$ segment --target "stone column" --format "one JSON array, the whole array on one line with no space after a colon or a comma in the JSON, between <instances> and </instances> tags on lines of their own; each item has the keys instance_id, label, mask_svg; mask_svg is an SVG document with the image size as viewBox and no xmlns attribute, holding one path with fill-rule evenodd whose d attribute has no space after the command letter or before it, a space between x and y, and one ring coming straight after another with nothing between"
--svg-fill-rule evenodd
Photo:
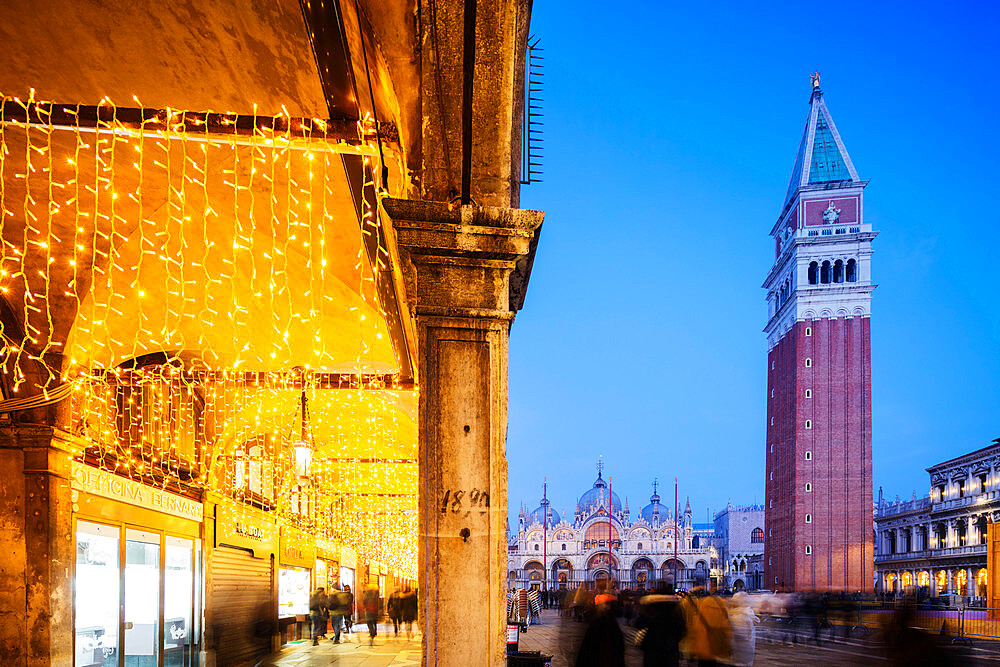
<instances>
[{"instance_id":1,"label":"stone column","mask_svg":"<svg viewBox=\"0 0 1000 667\"><path fill-rule=\"evenodd\" d=\"M0 430L0 579L0 663L16 665L71 665L73 661L73 587L72 576L75 551L72 528L71 451L68 434L49 426L16 423Z\"/></svg>"},{"instance_id":2,"label":"stone column","mask_svg":"<svg viewBox=\"0 0 1000 667\"><path fill-rule=\"evenodd\" d=\"M490 207L454 207L438 202L386 199L382 204L393 222L409 302L416 317L418 343L419 421L419 476L420 596L422 609L424 666L505 665L505 602L507 474L506 447L508 379L508 334L515 312L523 301L536 234L544 216L540 212Z\"/></svg>"},{"instance_id":3,"label":"stone column","mask_svg":"<svg viewBox=\"0 0 1000 667\"><path fill-rule=\"evenodd\" d=\"M955 571L949 568L946 572L947 572L947 588L946 593L949 594L956 592L955 589Z\"/></svg>"},{"instance_id":4,"label":"stone column","mask_svg":"<svg viewBox=\"0 0 1000 667\"><path fill-rule=\"evenodd\" d=\"M947 534L946 547L949 548L957 546L957 538L956 519L948 519L947 524Z\"/></svg>"},{"instance_id":5,"label":"stone column","mask_svg":"<svg viewBox=\"0 0 1000 667\"><path fill-rule=\"evenodd\" d=\"M975 573L973 568L967 568L967 581L965 594L970 597L975 597Z\"/></svg>"}]
</instances>

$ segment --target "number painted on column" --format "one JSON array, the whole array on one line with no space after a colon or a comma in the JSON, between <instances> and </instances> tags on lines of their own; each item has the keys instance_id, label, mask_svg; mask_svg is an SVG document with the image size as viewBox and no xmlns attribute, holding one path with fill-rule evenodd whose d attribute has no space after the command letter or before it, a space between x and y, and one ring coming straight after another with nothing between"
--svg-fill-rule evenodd
<instances>
[{"instance_id":1,"label":"number painted on column","mask_svg":"<svg viewBox=\"0 0 1000 667\"><path fill-rule=\"evenodd\" d=\"M487 491L474 488L468 491L460 489L455 490L449 489L445 490L440 505L440 512L444 514L450 513L458 514L464 511L466 516L473 512L483 513L488 511L490 506L490 496Z\"/></svg>"}]
</instances>

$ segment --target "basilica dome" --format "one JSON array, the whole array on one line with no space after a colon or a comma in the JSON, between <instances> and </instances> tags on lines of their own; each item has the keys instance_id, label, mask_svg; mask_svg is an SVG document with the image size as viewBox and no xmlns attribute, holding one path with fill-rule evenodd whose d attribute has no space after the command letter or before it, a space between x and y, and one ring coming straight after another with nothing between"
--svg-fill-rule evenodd
<instances>
[{"instance_id":1,"label":"basilica dome","mask_svg":"<svg viewBox=\"0 0 1000 667\"><path fill-rule=\"evenodd\" d=\"M532 522L543 523L544 512L544 508L550 504L547 500L543 500L541 505L529 514L529 517ZM561 518L559 514L556 510L549 508L548 516L549 516L547 526L553 526L559 523Z\"/></svg>"},{"instance_id":2,"label":"basilica dome","mask_svg":"<svg viewBox=\"0 0 1000 667\"><path fill-rule=\"evenodd\" d=\"M607 482L603 479L599 470L597 479L592 488L586 491L580 498L578 502L579 511L585 515L589 515L597 511L601 508L607 509L609 502L609 490ZM617 493L610 491L610 503L612 513L621 513L622 509L622 503Z\"/></svg>"},{"instance_id":3,"label":"basilica dome","mask_svg":"<svg viewBox=\"0 0 1000 667\"><path fill-rule=\"evenodd\" d=\"M648 524L660 523L664 522L670 518L669 508L660 502L660 497L657 492L657 484L654 480L653 493L650 499L650 503L640 510L639 518L644 519Z\"/></svg>"}]
</instances>

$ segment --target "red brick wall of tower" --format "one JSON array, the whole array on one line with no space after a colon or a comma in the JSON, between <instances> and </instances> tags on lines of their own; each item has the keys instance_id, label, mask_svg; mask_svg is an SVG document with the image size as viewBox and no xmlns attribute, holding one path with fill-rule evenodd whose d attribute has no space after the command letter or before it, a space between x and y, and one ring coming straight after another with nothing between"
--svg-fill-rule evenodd
<instances>
[{"instance_id":1,"label":"red brick wall of tower","mask_svg":"<svg viewBox=\"0 0 1000 667\"><path fill-rule=\"evenodd\" d=\"M873 582L870 320L866 316L798 322L768 354L768 364L765 544L765 587L786 590L824 590L871 591ZM804 553L807 544L813 549L811 554Z\"/></svg>"}]
</instances>

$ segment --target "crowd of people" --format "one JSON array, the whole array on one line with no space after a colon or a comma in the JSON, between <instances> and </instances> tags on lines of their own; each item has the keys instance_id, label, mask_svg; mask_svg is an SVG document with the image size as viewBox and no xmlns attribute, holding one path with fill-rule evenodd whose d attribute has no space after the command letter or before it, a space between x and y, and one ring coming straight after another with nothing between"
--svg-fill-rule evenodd
<instances>
[{"instance_id":1,"label":"crowd of people","mask_svg":"<svg viewBox=\"0 0 1000 667\"><path fill-rule=\"evenodd\" d=\"M328 593L324 587L319 587L311 593L309 602L312 644L318 645L320 638L326 638L331 630L334 634L333 643L340 643L342 633L352 634L355 607L360 618L367 626L370 646L374 643L377 634L381 608L380 592L378 586L372 584L365 587L355 605L355 597L346 583L341 589L334 585ZM404 627L408 639L413 637L412 625L417 617L417 593L407 584L402 590L396 590L391 593L385 605L386 613L393 624L395 636L399 635L400 628Z\"/></svg>"}]
</instances>

